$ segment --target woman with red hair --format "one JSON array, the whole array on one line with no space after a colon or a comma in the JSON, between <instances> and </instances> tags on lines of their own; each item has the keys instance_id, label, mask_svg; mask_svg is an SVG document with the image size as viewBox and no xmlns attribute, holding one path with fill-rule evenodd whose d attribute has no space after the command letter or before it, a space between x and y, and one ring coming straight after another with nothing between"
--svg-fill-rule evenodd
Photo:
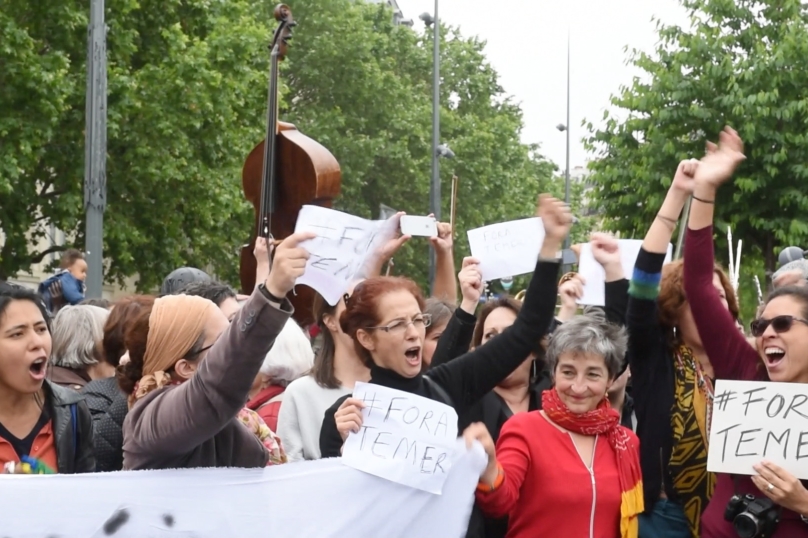
<instances>
[{"instance_id":1,"label":"woman with red hair","mask_svg":"<svg viewBox=\"0 0 808 538\"><path fill-rule=\"evenodd\" d=\"M358 285L346 302L346 308L339 319L344 332L352 338L357 352L370 368L372 383L416 394L442 402L455 408L459 416L464 416L472 406L515 370L538 345L553 318L559 266L556 254L569 230L571 221L569 209L560 201L544 195L540 198L538 214L542 219L546 233L537 264L523 307L513 325L490 342L453 361L430 369L427 375L422 375L422 356L426 328L432 320L423 313L425 302L416 284L409 279L384 277L369 279ZM362 424L362 401L345 395L326 412L321 432L320 445L323 457L339 457L344 440L352 432L359 432Z\"/></svg>"}]
</instances>

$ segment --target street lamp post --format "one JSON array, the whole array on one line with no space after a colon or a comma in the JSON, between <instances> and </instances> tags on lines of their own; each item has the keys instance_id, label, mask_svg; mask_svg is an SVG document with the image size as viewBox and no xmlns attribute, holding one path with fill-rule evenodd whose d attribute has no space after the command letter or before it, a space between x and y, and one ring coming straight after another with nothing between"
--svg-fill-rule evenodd
<instances>
[{"instance_id":1,"label":"street lamp post","mask_svg":"<svg viewBox=\"0 0 808 538\"><path fill-rule=\"evenodd\" d=\"M429 202L430 211L439 222L441 216L441 188L439 170L439 157L442 156L439 148L440 126L439 108L440 104L440 50L439 46L440 36L440 28L438 12L438 0L435 0L434 11L433 15L426 13L421 14L419 18L425 23L427 27L432 26L433 30L433 110L432 133L432 167ZM430 286L434 285L436 262L434 250L430 249L430 267L429 274Z\"/></svg>"},{"instance_id":2,"label":"street lamp post","mask_svg":"<svg viewBox=\"0 0 808 538\"><path fill-rule=\"evenodd\" d=\"M559 124L556 128L560 131L566 133L566 152L565 175L565 202L569 207L570 203L570 39L568 32L567 55L567 91L566 114L566 124ZM569 249L571 239L568 235L564 243L564 250Z\"/></svg>"}]
</instances>

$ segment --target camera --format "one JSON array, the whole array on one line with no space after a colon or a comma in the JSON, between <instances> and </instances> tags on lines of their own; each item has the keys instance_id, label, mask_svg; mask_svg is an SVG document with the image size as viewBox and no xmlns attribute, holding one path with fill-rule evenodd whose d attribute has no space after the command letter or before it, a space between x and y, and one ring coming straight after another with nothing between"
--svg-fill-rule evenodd
<instances>
[{"instance_id":1,"label":"camera","mask_svg":"<svg viewBox=\"0 0 808 538\"><path fill-rule=\"evenodd\" d=\"M768 498L757 498L749 493L745 495L734 495L727 504L724 516L725 520L733 523L733 527L740 538L764 538L771 537L779 524L781 512L781 508Z\"/></svg>"}]
</instances>

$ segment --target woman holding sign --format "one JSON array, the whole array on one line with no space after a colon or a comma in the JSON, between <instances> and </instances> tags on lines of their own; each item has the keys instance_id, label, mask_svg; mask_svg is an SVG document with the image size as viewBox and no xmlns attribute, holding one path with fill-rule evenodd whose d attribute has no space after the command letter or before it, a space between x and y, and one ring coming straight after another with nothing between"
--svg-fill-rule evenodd
<instances>
[{"instance_id":1,"label":"woman holding sign","mask_svg":"<svg viewBox=\"0 0 808 538\"><path fill-rule=\"evenodd\" d=\"M461 417L475 404L514 371L537 346L553 318L560 261L555 257L571 225L571 211L561 202L544 194L540 199L538 213L544 224L546 235L524 304L514 324L495 339L457 359L428 370L428 377L421 374L422 355L426 328L431 319L423 313L424 301L416 284L410 280L398 278L371 278L358 285L346 303L346 309L339 319L344 332L353 338L357 351L370 367L372 383L416 394L451 405ZM346 396L335 403L326 413L321 432L320 442L323 458L340 456L343 443L349 434L359 432L363 421L362 411L363 403L358 399Z\"/></svg>"},{"instance_id":2,"label":"woman holding sign","mask_svg":"<svg viewBox=\"0 0 808 538\"><path fill-rule=\"evenodd\" d=\"M738 164L744 160L742 141L734 130L727 128L721 133L719 145L708 144L708 154L702 159L695 176L695 186L685 245L685 287L688 297L693 298L692 315L700 333L705 335L704 346L712 361L717 378L731 380L766 380L791 383L808 383L808 294L807 288L789 286L778 289L770 295L759 317L751 326L757 349L750 346L743 334L736 329L732 318L722 306L722 297L710 284L714 256L713 229L714 207L718 187L729 179ZM724 517L731 499L735 494L755 496L758 503L773 500L775 511L781 507L780 522L768 537L781 538L808 537L808 490L794 475L777 465L761 461L755 468L757 476L718 474L714 494L702 518L702 538L729 538L737 536L733 521L727 521Z\"/></svg>"}]
</instances>

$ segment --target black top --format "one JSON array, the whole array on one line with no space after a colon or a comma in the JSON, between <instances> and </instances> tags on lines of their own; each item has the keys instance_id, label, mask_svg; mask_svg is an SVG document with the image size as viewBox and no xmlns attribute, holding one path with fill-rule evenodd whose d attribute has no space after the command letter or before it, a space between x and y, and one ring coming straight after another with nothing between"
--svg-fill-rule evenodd
<instances>
[{"instance_id":1,"label":"black top","mask_svg":"<svg viewBox=\"0 0 808 538\"><path fill-rule=\"evenodd\" d=\"M34 440L50 419L50 415L47 411L46 406L43 406L39 419L27 436L21 439L15 436L0 423L0 436L12 445L19 458L30 455Z\"/></svg>"},{"instance_id":2,"label":"black top","mask_svg":"<svg viewBox=\"0 0 808 538\"><path fill-rule=\"evenodd\" d=\"M640 460L643 480L645 511L650 513L663 488L668 499L678 503L679 497L672 484L667 465L671 457L673 438L671 422L671 410L674 404L675 379L673 354L659 321L656 300L629 296L627 315L627 326L629 333L628 357L630 362L632 379L632 396L637 419L637 434L640 440ZM641 249L634 268L650 274L659 274L664 263L665 253L651 253Z\"/></svg>"},{"instance_id":3,"label":"black top","mask_svg":"<svg viewBox=\"0 0 808 538\"><path fill-rule=\"evenodd\" d=\"M111 377L92 381L81 390L93 419L94 429L93 442L96 460L96 472L121 471L123 464L123 439L122 426L128 411L128 404L127 397L120 389L115 378Z\"/></svg>"},{"instance_id":4,"label":"black top","mask_svg":"<svg viewBox=\"0 0 808 538\"><path fill-rule=\"evenodd\" d=\"M553 317L556 299L559 265L557 261L539 260L527 291L523 307L513 325L496 338L459 358L428 370L428 376L433 383L426 382L421 374L411 378L405 378L392 371L373 365L371 369L371 383L400 390L443 402L443 398L432 384L437 384L447 393L458 416L465 416L475 404L516 369L535 348L546 331ZM335 424L334 414L348 396L338 399L325 413L320 436L321 457L338 457L343 443Z\"/></svg>"}]
</instances>

